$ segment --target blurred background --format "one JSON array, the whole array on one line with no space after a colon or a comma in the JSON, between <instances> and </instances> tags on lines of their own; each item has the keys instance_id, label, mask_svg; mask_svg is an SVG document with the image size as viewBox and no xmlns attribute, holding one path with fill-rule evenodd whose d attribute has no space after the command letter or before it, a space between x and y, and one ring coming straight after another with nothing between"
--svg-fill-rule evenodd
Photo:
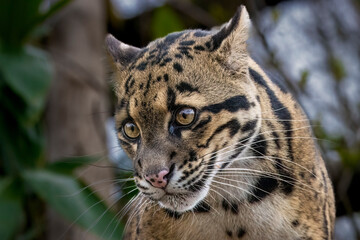
<instances>
[{"instance_id":1,"label":"blurred background","mask_svg":"<svg viewBox=\"0 0 360 240\"><path fill-rule=\"evenodd\" d=\"M360 4L358 0L150 0L0 0L0 239L57 239L120 239L125 224L128 207L127 203L136 193L131 177L131 165L117 145L112 118L115 101L109 80L109 69L104 48L104 37L108 31L125 43L143 48L148 42L172 32L190 28L208 29L222 24L230 19L240 4L247 6L253 24L249 41L249 50L253 58L274 77L283 82L291 91L307 112L334 185L336 198L337 218L335 233L335 240L360 240Z\"/></svg>"}]
</instances>

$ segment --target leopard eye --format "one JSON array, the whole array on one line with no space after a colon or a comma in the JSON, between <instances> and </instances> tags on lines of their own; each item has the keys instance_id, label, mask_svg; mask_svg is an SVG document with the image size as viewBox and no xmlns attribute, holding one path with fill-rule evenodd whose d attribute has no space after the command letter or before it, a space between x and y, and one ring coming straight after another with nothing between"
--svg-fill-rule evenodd
<instances>
[{"instance_id":1,"label":"leopard eye","mask_svg":"<svg viewBox=\"0 0 360 240\"><path fill-rule=\"evenodd\" d=\"M194 121L195 117L195 110L193 108L185 107L186 108L181 108L176 114L176 122L180 125L186 126L191 124Z\"/></svg>"},{"instance_id":2,"label":"leopard eye","mask_svg":"<svg viewBox=\"0 0 360 240\"><path fill-rule=\"evenodd\" d=\"M126 122L123 126L123 132L125 136L131 139L135 139L140 136L140 131L138 127L132 122Z\"/></svg>"}]
</instances>

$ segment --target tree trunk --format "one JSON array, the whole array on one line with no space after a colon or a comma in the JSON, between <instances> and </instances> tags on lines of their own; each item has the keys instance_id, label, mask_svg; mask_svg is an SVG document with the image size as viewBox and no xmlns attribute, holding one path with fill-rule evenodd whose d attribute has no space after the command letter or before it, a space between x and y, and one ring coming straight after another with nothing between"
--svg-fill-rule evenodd
<instances>
[{"instance_id":1,"label":"tree trunk","mask_svg":"<svg viewBox=\"0 0 360 240\"><path fill-rule=\"evenodd\" d=\"M64 157L75 156L93 155L99 153L105 156L106 152L105 137L105 120L109 113L107 85L104 74L103 51L103 43L105 32L105 2L101 0L75 0L54 18L52 23L53 31L49 39L48 47L55 65L55 77L50 93L48 107L46 115L47 153L47 159L52 162ZM64 239L99 239L66 221L58 214L48 208L47 215L47 239L53 240ZM108 168L100 168L89 166L77 173L88 184L103 180L112 178L112 171ZM94 189L104 198L108 197L112 187L107 183L107 187L103 185ZM96 163L100 165L109 165L109 163Z\"/></svg>"}]
</instances>

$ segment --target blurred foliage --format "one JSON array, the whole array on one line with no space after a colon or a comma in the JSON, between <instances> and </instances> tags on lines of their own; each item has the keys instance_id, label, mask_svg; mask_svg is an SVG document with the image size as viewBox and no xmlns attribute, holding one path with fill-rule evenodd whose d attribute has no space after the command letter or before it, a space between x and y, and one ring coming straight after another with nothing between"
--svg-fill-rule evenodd
<instances>
[{"instance_id":1,"label":"blurred foliage","mask_svg":"<svg viewBox=\"0 0 360 240\"><path fill-rule=\"evenodd\" d=\"M309 75L309 71L307 70L303 70L301 74L301 78L299 82L299 86L302 91L304 90L308 81Z\"/></svg>"},{"instance_id":2,"label":"blurred foliage","mask_svg":"<svg viewBox=\"0 0 360 240\"><path fill-rule=\"evenodd\" d=\"M344 65L341 59L334 57L336 56L331 56L329 59L329 64L328 62L332 75L333 73L334 78L336 81L340 81L344 79L346 76L346 70Z\"/></svg>"},{"instance_id":3,"label":"blurred foliage","mask_svg":"<svg viewBox=\"0 0 360 240\"><path fill-rule=\"evenodd\" d=\"M2 51L18 51L26 42L29 38L30 35L39 24L44 22L48 18L69 2L71 0L65 0L59 1L55 4L49 9L45 12L41 12L40 8L43 1L41 0L33 0L29 1L15 0L10 1L8 0L4 0L0 2L1 15L0 13L0 33L1 39L0 46L2 49Z\"/></svg>"},{"instance_id":4,"label":"blurred foliage","mask_svg":"<svg viewBox=\"0 0 360 240\"><path fill-rule=\"evenodd\" d=\"M229 16L229 14L232 14L230 11L222 6L223 5L217 2L210 2L209 4L208 11L210 15L220 23L228 21L228 20L231 15Z\"/></svg>"},{"instance_id":5,"label":"blurred foliage","mask_svg":"<svg viewBox=\"0 0 360 240\"><path fill-rule=\"evenodd\" d=\"M339 135L331 135L326 132L322 126L320 121L314 121L315 125L314 126L314 132L320 141L322 146L329 152L332 151L338 153L339 157L342 161L344 167L356 171L360 171L359 166L360 167L359 163L360 149L349 148L347 144L346 140L343 136Z\"/></svg>"},{"instance_id":6,"label":"blurred foliage","mask_svg":"<svg viewBox=\"0 0 360 240\"><path fill-rule=\"evenodd\" d=\"M87 186L84 183L70 175L59 173L45 169L28 170L23 173L24 179L33 190L53 208L60 213L66 218L79 225L88 231L91 231L105 239L112 240L120 239L123 229L123 225L118 222L115 216L107 207L101 199Z\"/></svg>"},{"instance_id":7,"label":"blurred foliage","mask_svg":"<svg viewBox=\"0 0 360 240\"><path fill-rule=\"evenodd\" d=\"M93 162L96 158L67 159L48 165L44 156L43 114L52 77L53 70L46 52L29 44L33 32L40 25L70 1L66 0L60 0L44 12L40 12L42 0L23 1L19 0L1 0L0 6L0 141L0 239L40 239L44 237L45 225L44 212L46 203L71 222L108 239L120 239L122 232L122 227L100 198L75 177L73 172L77 168Z\"/></svg>"},{"instance_id":8,"label":"blurred foliage","mask_svg":"<svg viewBox=\"0 0 360 240\"><path fill-rule=\"evenodd\" d=\"M158 8L154 11L153 17L151 22L151 26L152 38L154 39L158 38L163 37L169 33L172 32L179 31L183 30L185 26L184 25L180 18L173 9L167 6L162 7Z\"/></svg>"}]
</instances>

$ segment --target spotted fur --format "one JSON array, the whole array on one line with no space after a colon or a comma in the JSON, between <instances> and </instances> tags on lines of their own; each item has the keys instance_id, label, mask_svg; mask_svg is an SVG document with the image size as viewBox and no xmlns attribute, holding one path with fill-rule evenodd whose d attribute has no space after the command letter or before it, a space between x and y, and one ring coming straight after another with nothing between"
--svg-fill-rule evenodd
<instances>
[{"instance_id":1,"label":"spotted fur","mask_svg":"<svg viewBox=\"0 0 360 240\"><path fill-rule=\"evenodd\" d=\"M114 75L115 91L119 100L115 116L119 140L123 148L134 161L134 177L140 193L132 203L132 209L124 239L314 239L333 239L334 201L333 192L324 163L313 139L308 120L289 92L268 78L264 72L248 55L246 44L250 22L245 7L240 7L234 17L218 31L188 30L174 33L150 43L147 47L139 49L120 42L111 36L107 37L108 50L114 61L115 71ZM175 120L176 112L183 107L190 107L196 110L195 119L192 124L185 126L179 125ZM165 188L153 187L155 180L147 177L163 169L169 170L168 183ZM129 139L124 136L124 124L127 120L135 123L141 131L138 139Z\"/></svg>"}]
</instances>

